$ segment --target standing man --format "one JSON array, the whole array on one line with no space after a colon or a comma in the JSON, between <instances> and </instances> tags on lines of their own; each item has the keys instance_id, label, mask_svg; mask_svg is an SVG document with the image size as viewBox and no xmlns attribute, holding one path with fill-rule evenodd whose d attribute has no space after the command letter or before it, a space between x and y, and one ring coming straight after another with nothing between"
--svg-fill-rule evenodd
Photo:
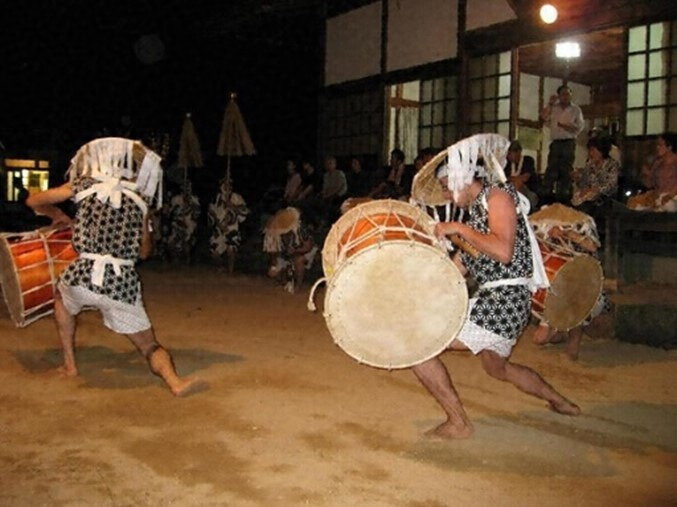
<instances>
[{"instance_id":1,"label":"standing man","mask_svg":"<svg viewBox=\"0 0 677 507\"><path fill-rule=\"evenodd\" d=\"M84 307L94 307L102 312L104 325L116 333L125 334L147 361L151 371L162 378L174 395L183 396L204 388L206 384L193 380L179 378L169 352L157 342L143 303L140 279L134 266L139 258L148 258L152 249L148 209L161 185L160 157L136 141L119 138L105 138L93 141L82 147L75 156L69 169L70 181L63 185L32 196L27 200L27 205L37 212L51 218L53 223L69 223L70 219L55 205L71 198L77 203L72 242L79 255L60 276L55 293L55 305L54 312L59 336L63 347L64 363L60 370L63 375L69 377L78 375L74 347L77 316ZM140 161L136 161L138 152L143 153Z\"/></svg>"},{"instance_id":2,"label":"standing man","mask_svg":"<svg viewBox=\"0 0 677 507\"><path fill-rule=\"evenodd\" d=\"M569 202L572 194L571 183L571 174L575 157L576 139L585 126L581 108L571 101L572 94L570 88L563 84L557 90L557 95L552 95L547 106L541 111L541 119L549 126L551 141L549 148L547 165L544 179L543 192L547 199L551 199L554 192L555 199L565 202Z\"/></svg>"},{"instance_id":3,"label":"standing man","mask_svg":"<svg viewBox=\"0 0 677 507\"><path fill-rule=\"evenodd\" d=\"M448 347L454 350L469 350L480 357L484 370L491 376L502 381L508 381L524 392L546 400L552 410L565 415L579 415L579 407L562 396L535 371L525 366L513 363L509 359L514 345L528 323L531 310L531 286L541 282L533 276L536 266L533 256L539 254L524 214L519 209L519 197L510 184L491 184L487 172L475 162L451 154L451 162L441 168L438 177L443 188L458 206L467 208L469 214L466 223L455 222L437 223L435 233L440 237L458 235L481 253L476 257L467 254L455 255L454 262L464 274L468 270L480 285L475 295L470 301L466 320L459 334ZM465 412L444 363L437 356L413 367L414 373L445 411L448 419L432 431L434 435L446 438L466 438L472 435L473 427ZM452 149L464 142L476 142L477 135L453 145ZM456 153L469 152L461 146Z\"/></svg>"}]
</instances>

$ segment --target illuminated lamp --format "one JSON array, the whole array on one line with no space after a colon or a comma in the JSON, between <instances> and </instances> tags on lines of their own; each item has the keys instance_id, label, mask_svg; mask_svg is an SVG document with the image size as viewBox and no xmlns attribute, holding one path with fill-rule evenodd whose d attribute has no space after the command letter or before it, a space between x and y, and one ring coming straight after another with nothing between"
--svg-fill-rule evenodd
<instances>
[{"instance_id":1,"label":"illuminated lamp","mask_svg":"<svg viewBox=\"0 0 677 507\"><path fill-rule=\"evenodd\" d=\"M555 22L558 16L558 12L556 8L550 4L544 4L540 10L540 16L542 21L547 24L551 24Z\"/></svg>"},{"instance_id":2,"label":"illuminated lamp","mask_svg":"<svg viewBox=\"0 0 677 507\"><path fill-rule=\"evenodd\" d=\"M564 42L560 43L557 43L555 48L556 56L559 58L565 58L567 59L580 57L580 45L576 42Z\"/></svg>"}]
</instances>

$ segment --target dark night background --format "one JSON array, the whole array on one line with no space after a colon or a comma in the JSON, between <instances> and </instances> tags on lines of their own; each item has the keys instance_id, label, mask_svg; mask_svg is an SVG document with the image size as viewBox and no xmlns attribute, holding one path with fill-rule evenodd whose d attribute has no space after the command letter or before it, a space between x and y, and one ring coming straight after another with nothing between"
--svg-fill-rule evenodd
<instances>
[{"instance_id":1,"label":"dark night background","mask_svg":"<svg viewBox=\"0 0 677 507\"><path fill-rule=\"evenodd\" d=\"M234 161L235 188L251 200L274 180L284 181L284 158L290 155L316 156L317 102L322 67L321 25L317 1L277 1L131 0L49 0L4 2L0 8L3 25L0 31L1 63L0 138L9 154L22 156L48 151L55 153L56 175L62 175L77 148L108 129L112 136L124 133L124 116L131 118L131 137L143 139L151 131L171 133L170 164L176 156L179 134L185 112L191 111L206 163L195 188L201 198L212 197L217 180L225 174L225 159L216 156L217 141L230 90L237 92L239 106L259 155ZM164 45L164 58L154 63L143 63L134 49L140 37L156 34Z\"/></svg>"}]
</instances>

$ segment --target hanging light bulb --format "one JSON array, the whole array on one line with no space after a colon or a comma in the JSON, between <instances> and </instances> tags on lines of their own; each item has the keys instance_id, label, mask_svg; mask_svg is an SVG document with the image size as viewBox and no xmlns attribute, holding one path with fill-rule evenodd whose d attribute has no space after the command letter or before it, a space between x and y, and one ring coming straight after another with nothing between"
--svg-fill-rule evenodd
<instances>
[{"instance_id":1,"label":"hanging light bulb","mask_svg":"<svg viewBox=\"0 0 677 507\"><path fill-rule=\"evenodd\" d=\"M547 24L551 24L555 22L558 16L558 11L553 5L549 4L544 4L540 10L540 16L543 22Z\"/></svg>"}]
</instances>

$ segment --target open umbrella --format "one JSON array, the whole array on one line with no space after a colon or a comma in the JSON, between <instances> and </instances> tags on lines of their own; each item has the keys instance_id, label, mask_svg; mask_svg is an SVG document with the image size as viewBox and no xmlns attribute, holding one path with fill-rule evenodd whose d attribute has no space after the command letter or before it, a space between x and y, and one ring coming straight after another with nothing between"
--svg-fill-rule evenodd
<instances>
[{"instance_id":1,"label":"open umbrella","mask_svg":"<svg viewBox=\"0 0 677 507\"><path fill-rule=\"evenodd\" d=\"M187 112L181 131L178 158L178 167L184 169L184 188L187 178L187 169L190 167L203 167L203 163L199 140L198 140L193 123L191 119L191 114Z\"/></svg>"},{"instance_id":2,"label":"open umbrella","mask_svg":"<svg viewBox=\"0 0 677 507\"><path fill-rule=\"evenodd\" d=\"M230 180L230 164L232 156L252 155L256 154L255 149L235 99L237 94L231 92L229 102L226 108L225 112L217 149L217 154L221 156L227 156L227 179Z\"/></svg>"}]
</instances>

